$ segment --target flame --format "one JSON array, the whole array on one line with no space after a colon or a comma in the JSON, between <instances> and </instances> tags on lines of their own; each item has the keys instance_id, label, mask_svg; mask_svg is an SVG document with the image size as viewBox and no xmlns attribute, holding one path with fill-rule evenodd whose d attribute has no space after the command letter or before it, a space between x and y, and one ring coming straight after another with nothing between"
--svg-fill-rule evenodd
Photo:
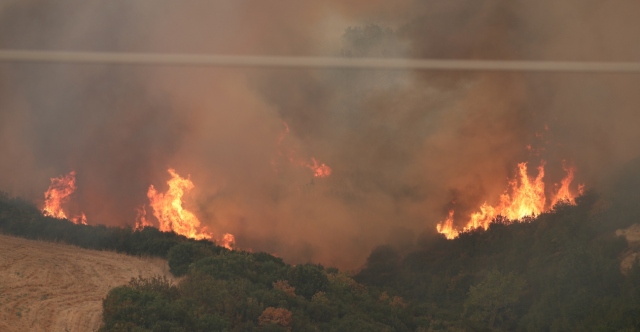
<instances>
[{"instance_id":1,"label":"flame","mask_svg":"<svg viewBox=\"0 0 640 332\"><path fill-rule=\"evenodd\" d=\"M136 221L134 225L134 230L139 231L147 227L154 226L151 222L146 219L146 213L147 213L145 204L135 209L136 211L137 216L136 217Z\"/></svg>"},{"instance_id":2,"label":"flame","mask_svg":"<svg viewBox=\"0 0 640 332\"><path fill-rule=\"evenodd\" d=\"M456 238L459 234L459 233L453 226L453 221L454 211L450 209L447 219L441 223L437 224L436 228L437 228L438 233L444 234L447 239L452 239Z\"/></svg>"},{"instance_id":3,"label":"flame","mask_svg":"<svg viewBox=\"0 0 640 332\"><path fill-rule=\"evenodd\" d=\"M231 233L226 233L218 243L220 245L230 250L233 250L235 246L235 239L234 235L230 234Z\"/></svg>"},{"instance_id":4,"label":"flame","mask_svg":"<svg viewBox=\"0 0 640 332\"><path fill-rule=\"evenodd\" d=\"M159 193L152 184L150 187L147 194L154 216L158 219L161 231L171 231L195 239L211 239L213 236L201 224L198 218L191 212L183 208L183 203L182 199L184 195L194 188L193 182L188 178L183 178L173 169L169 167L168 171L172 178L166 183L170 186L166 193ZM136 226L143 225L148 222L144 218L146 211L138 220Z\"/></svg>"},{"instance_id":5,"label":"flame","mask_svg":"<svg viewBox=\"0 0 640 332\"><path fill-rule=\"evenodd\" d=\"M578 194L576 195L572 193L570 189L570 185L574 178L575 167L567 167L563 161L563 169L567 172L567 176L561 181L560 186L552 200L552 206L554 206L560 202L565 202L569 204L575 204L575 198L583 194L584 188L582 184L578 186Z\"/></svg>"},{"instance_id":6,"label":"flame","mask_svg":"<svg viewBox=\"0 0 640 332\"><path fill-rule=\"evenodd\" d=\"M286 152L287 157L291 163L306 167L313 171L313 177L324 178L330 176L333 170L327 165L319 162L312 156L310 162L304 159L297 157L295 151L289 148ZM281 146L283 142L286 137L290 132L289 126L286 122L282 121L285 128L283 132L279 135L278 140L278 147L282 147ZM286 154L281 151L283 150L278 150L278 155L283 156ZM272 159L272 165L276 166L275 163Z\"/></svg>"},{"instance_id":7,"label":"flame","mask_svg":"<svg viewBox=\"0 0 640 332\"><path fill-rule=\"evenodd\" d=\"M83 213L80 214L82 215L72 218L71 221L76 224L88 225L87 220L87 218L85 214Z\"/></svg>"},{"instance_id":8,"label":"flame","mask_svg":"<svg viewBox=\"0 0 640 332\"><path fill-rule=\"evenodd\" d=\"M43 215L61 219L67 219L77 224L87 224L87 219L84 213L79 216L72 218L68 218L62 207L62 205L68 202L70 196L76 189L76 184L75 171L71 171L69 174L55 178L50 179L51 183L48 189L44 194L45 198L44 208L42 209Z\"/></svg>"},{"instance_id":9,"label":"flame","mask_svg":"<svg viewBox=\"0 0 640 332\"><path fill-rule=\"evenodd\" d=\"M147 194L154 216L159 220L159 229L162 231L171 231L195 239L205 239L209 240L213 239L213 234L208 231L206 227L202 227L198 218L191 212L183 208L183 203L182 199L184 195L194 188L194 183L188 178L183 178L173 169L169 167L168 171L172 178L166 183L170 186L166 193L159 193L152 184L150 186ZM147 212L145 204L135 209L137 214L134 230L141 230L145 227L154 225L145 217ZM230 250L234 250L235 246L235 238L233 234L227 233L216 243Z\"/></svg>"},{"instance_id":10,"label":"flame","mask_svg":"<svg viewBox=\"0 0 640 332\"><path fill-rule=\"evenodd\" d=\"M75 171L71 171L68 175L50 179L51 183L48 189L45 193L45 205L42 212L46 216L62 219L68 218L62 208L62 204L67 202L69 200L69 196L76 190L75 179Z\"/></svg>"},{"instance_id":11,"label":"flame","mask_svg":"<svg viewBox=\"0 0 640 332\"><path fill-rule=\"evenodd\" d=\"M559 188L553 196L549 205L545 196L544 171L544 161L538 168L538 175L534 178L528 176L527 169L527 163L518 163L518 176L509 181L508 189L501 195L499 203L495 206L485 203L480 206L478 211L471 214L466 225L462 229L462 233L479 228L488 229L490 225L498 216L502 216L512 221L520 221L527 217L532 217L547 211L561 201L575 204L575 198L582 194L584 186L580 184L577 195L571 191L570 186L574 178L575 168L563 167L567 173L566 177L560 182ZM459 236L460 231L453 226L453 210L451 210L447 219L437 224L436 228L439 233L444 234L447 239L453 239Z\"/></svg>"},{"instance_id":12,"label":"flame","mask_svg":"<svg viewBox=\"0 0 640 332\"><path fill-rule=\"evenodd\" d=\"M330 167L323 163L319 164L315 158L312 158L312 164L306 164L307 167L314 171L314 176L322 178L330 176L332 172L332 170Z\"/></svg>"}]
</instances>

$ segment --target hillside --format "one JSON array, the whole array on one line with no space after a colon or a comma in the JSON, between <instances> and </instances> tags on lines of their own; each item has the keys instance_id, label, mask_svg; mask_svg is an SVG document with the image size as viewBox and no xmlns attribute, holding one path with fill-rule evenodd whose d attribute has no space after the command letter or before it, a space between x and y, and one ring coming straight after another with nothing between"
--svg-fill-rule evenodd
<instances>
[{"instance_id":1,"label":"hillside","mask_svg":"<svg viewBox=\"0 0 640 332\"><path fill-rule=\"evenodd\" d=\"M110 252L83 249L75 246L30 240L0 234L0 313L0 331L96 331L102 323L102 301L109 290L116 286L126 284L132 277L170 276L166 261L159 258L141 258Z\"/></svg>"},{"instance_id":2,"label":"hillside","mask_svg":"<svg viewBox=\"0 0 640 332\"><path fill-rule=\"evenodd\" d=\"M16 329L90 330L99 326L101 298L103 331L218 331L494 331L639 330L640 323L640 264L636 264L638 209L631 206L636 196L607 201L592 192L576 199L576 205L558 204L549 212L519 222L497 217L488 229L462 233L455 240L428 234L413 251L402 253L389 246L381 246L372 251L362 270L355 276L311 263L291 265L269 254L232 251L205 240L197 241L149 227L142 229L82 225L44 216L31 204L22 200L0 195L0 230L7 234L72 243L85 248L104 249L137 255L166 258L168 263L155 267L162 272L184 277L178 285L162 278L152 278L154 269L145 270L135 258L71 247L59 252L56 245L8 238L2 248L4 277L1 291L16 290L0 299L0 318L5 321L0 330ZM620 269L629 258L629 267ZM82 258L74 257L84 251Z\"/></svg>"}]
</instances>

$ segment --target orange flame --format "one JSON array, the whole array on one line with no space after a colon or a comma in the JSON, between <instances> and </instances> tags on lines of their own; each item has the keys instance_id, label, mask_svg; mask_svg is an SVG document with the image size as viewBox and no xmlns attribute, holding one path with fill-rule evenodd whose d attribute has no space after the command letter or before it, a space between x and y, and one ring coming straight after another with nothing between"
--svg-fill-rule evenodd
<instances>
[{"instance_id":1,"label":"orange flame","mask_svg":"<svg viewBox=\"0 0 640 332\"><path fill-rule=\"evenodd\" d=\"M72 222L76 224L88 225L87 220L87 218L85 214L83 213L82 212L80 216L77 216L71 219Z\"/></svg>"},{"instance_id":2,"label":"orange flame","mask_svg":"<svg viewBox=\"0 0 640 332\"><path fill-rule=\"evenodd\" d=\"M233 250L235 246L235 239L234 235L230 234L231 233L226 233L218 243L220 245L230 250Z\"/></svg>"},{"instance_id":3,"label":"orange flame","mask_svg":"<svg viewBox=\"0 0 640 332\"><path fill-rule=\"evenodd\" d=\"M51 178L51 183L48 189L44 194L45 198L44 208L42 209L43 215L61 219L67 219L77 224L87 224L87 220L85 214L83 213L79 216L69 219L61 206L67 202L68 202L70 196L76 189L76 184L75 171L71 171L68 175L55 178Z\"/></svg>"},{"instance_id":4,"label":"orange flame","mask_svg":"<svg viewBox=\"0 0 640 332\"><path fill-rule=\"evenodd\" d=\"M526 217L536 216L548 210L561 201L575 204L575 198L583 192L583 185L579 186L577 195L571 192L570 185L574 178L574 168L563 167L568 174L561 182L560 187L551 200L551 204L547 206L547 200L545 196L544 173L544 161L538 168L538 175L534 178L529 177L527 173L527 163L518 163L518 176L510 181L508 188L500 197L500 201L495 207L485 203L479 207L479 211L472 213L466 225L462 229L462 233L479 228L488 229L490 224L500 215L510 220L522 220ZM459 236L460 231L453 226L453 210L451 210L447 219L437 224L436 228L439 233L444 234L447 239L453 239Z\"/></svg>"},{"instance_id":5,"label":"orange flame","mask_svg":"<svg viewBox=\"0 0 640 332\"><path fill-rule=\"evenodd\" d=\"M55 178L50 178L51 182L50 186L44 195L45 197L45 205L43 209L43 215L61 219L68 218L62 208L62 204L67 202L69 200L69 196L76 190L75 181L75 171L71 171L68 175Z\"/></svg>"},{"instance_id":6,"label":"orange flame","mask_svg":"<svg viewBox=\"0 0 640 332\"><path fill-rule=\"evenodd\" d=\"M153 185L150 186L147 195L149 199L151 208L153 209L154 216L158 219L161 231L171 231L195 239L210 239L214 236L206 230L206 227L202 227L198 218L191 212L183 208L183 203L182 199L185 194L194 188L193 182L188 178L183 178L178 175L174 169L169 168L168 171L172 178L166 183L170 186L166 193L159 193ZM139 221L136 225L136 228L149 222L144 218L145 213L139 215Z\"/></svg>"},{"instance_id":7,"label":"orange flame","mask_svg":"<svg viewBox=\"0 0 640 332\"><path fill-rule=\"evenodd\" d=\"M154 226L151 222L146 219L146 207L147 206L143 205L135 209L136 211L137 216L136 217L136 221L134 226L134 230L139 231L147 227Z\"/></svg>"},{"instance_id":8,"label":"orange flame","mask_svg":"<svg viewBox=\"0 0 640 332\"><path fill-rule=\"evenodd\" d=\"M583 194L584 189L584 185L578 185L578 194L576 195L572 193L570 189L570 185L574 178L575 167L568 167L563 163L563 169L567 172L567 176L561 181L560 186L555 196L553 197L551 206L555 206L558 202L565 202L569 204L575 204L575 198Z\"/></svg>"},{"instance_id":9,"label":"orange flame","mask_svg":"<svg viewBox=\"0 0 640 332\"><path fill-rule=\"evenodd\" d=\"M314 176L322 178L330 176L332 172L332 170L330 167L323 163L319 164L315 158L312 158L312 164L306 164L305 166L309 168L314 171Z\"/></svg>"},{"instance_id":10,"label":"orange flame","mask_svg":"<svg viewBox=\"0 0 640 332\"><path fill-rule=\"evenodd\" d=\"M452 239L456 238L459 234L459 233L453 226L453 221L454 211L450 209L447 219L441 223L437 224L436 228L437 228L438 233L444 234L447 239Z\"/></svg>"},{"instance_id":11,"label":"orange flame","mask_svg":"<svg viewBox=\"0 0 640 332\"><path fill-rule=\"evenodd\" d=\"M310 162L303 159L297 157L295 151L292 149L288 149L286 154L290 162L302 166L306 167L313 171L314 177L323 178L330 176L333 170L327 165L323 163L318 162L315 158L312 157ZM285 129L282 133L278 138L278 146L281 146L286 136L289 134L290 130L288 124L282 120ZM285 154L281 151L277 151L279 155L282 156ZM271 164L275 164L273 160Z\"/></svg>"}]
</instances>

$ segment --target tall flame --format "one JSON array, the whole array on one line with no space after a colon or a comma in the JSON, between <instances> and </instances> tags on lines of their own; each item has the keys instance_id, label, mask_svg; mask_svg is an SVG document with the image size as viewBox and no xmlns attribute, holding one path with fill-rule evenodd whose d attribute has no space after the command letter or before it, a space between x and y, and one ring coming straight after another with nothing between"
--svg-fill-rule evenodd
<instances>
[{"instance_id":1,"label":"tall flame","mask_svg":"<svg viewBox=\"0 0 640 332\"><path fill-rule=\"evenodd\" d=\"M459 234L459 232L455 229L453 225L453 221L454 211L450 209L447 219L441 223L437 224L436 228L439 233L444 234L447 239L452 239L456 238Z\"/></svg>"},{"instance_id":2,"label":"tall flame","mask_svg":"<svg viewBox=\"0 0 640 332\"><path fill-rule=\"evenodd\" d=\"M578 195L573 194L570 189L570 185L574 178L574 174L575 170L573 167L567 167L563 162L563 169L567 172L567 176L560 182L560 187L555 195L552 200L551 206L553 206L560 202L565 202L571 204L575 204L575 198L583 193L584 189L583 185L578 185Z\"/></svg>"},{"instance_id":3,"label":"tall flame","mask_svg":"<svg viewBox=\"0 0 640 332\"><path fill-rule=\"evenodd\" d=\"M87 220L85 214L83 213L79 216L69 219L63 209L62 205L68 202L70 196L76 189L76 175L75 171L71 171L69 174L51 179L51 183L48 189L44 194L45 198L44 208L42 209L43 215L61 219L67 219L77 224L87 224Z\"/></svg>"},{"instance_id":4,"label":"tall flame","mask_svg":"<svg viewBox=\"0 0 640 332\"><path fill-rule=\"evenodd\" d=\"M169 167L168 171L172 178L166 183L170 186L166 193L159 193L152 184L149 188L147 194L154 216L158 219L161 231L171 231L195 239L210 239L214 236L207 231L206 227L202 227L198 218L191 212L183 208L183 196L195 187L193 183L189 178L183 178L173 169ZM143 215L139 220L147 223Z\"/></svg>"},{"instance_id":5,"label":"tall flame","mask_svg":"<svg viewBox=\"0 0 640 332\"><path fill-rule=\"evenodd\" d=\"M499 203L495 206L485 203L480 206L478 211L471 214L466 225L462 228L462 232L470 231L479 228L488 229L490 225L499 215L509 220L521 220L526 217L535 216L540 214L551 208L560 202L566 202L570 204L575 204L575 198L582 194L583 186L579 185L578 194L574 194L569 188L574 178L574 168L563 167L567 173L566 177L561 181L559 188L553 196L549 205L545 196L544 173L544 161L538 168L538 175L534 178L529 177L527 173L527 163L518 163L518 176L509 181L508 189L501 195ZM451 210L447 219L437 224L436 229L448 239L453 239L459 236L460 231L454 227L453 222L454 211Z\"/></svg>"}]
</instances>

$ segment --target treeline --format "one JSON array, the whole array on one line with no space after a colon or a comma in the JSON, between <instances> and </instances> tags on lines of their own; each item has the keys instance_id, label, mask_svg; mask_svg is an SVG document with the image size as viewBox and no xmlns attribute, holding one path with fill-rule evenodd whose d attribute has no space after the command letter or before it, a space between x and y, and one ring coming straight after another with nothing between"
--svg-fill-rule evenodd
<instances>
[{"instance_id":1,"label":"treeline","mask_svg":"<svg viewBox=\"0 0 640 332\"><path fill-rule=\"evenodd\" d=\"M169 253L170 270L176 275L185 275L178 285L173 285L163 278L135 279L125 286L117 287L110 291L103 304L105 324L102 331L414 331L428 327L428 319L413 311L402 298L358 284L349 276L334 269L312 264L289 265L269 254L232 251L214 251L200 244L184 243L172 248Z\"/></svg>"},{"instance_id":2,"label":"treeline","mask_svg":"<svg viewBox=\"0 0 640 332\"><path fill-rule=\"evenodd\" d=\"M579 198L577 205L559 205L553 210L527 222L508 225L509 220L499 220L486 231L463 233L458 239L451 241L440 238L431 238L424 242L422 249L403 256L388 247L380 247L373 251L367 261L366 266L354 279L359 282L395 292L416 305L417 312L426 312L431 319L431 330L576 331L640 331L640 269L637 262L629 271L621 271L621 259L632 250L624 238L615 235L615 230L639 221L629 217L629 211L611 210L611 203L590 194Z\"/></svg>"},{"instance_id":3,"label":"treeline","mask_svg":"<svg viewBox=\"0 0 640 332\"><path fill-rule=\"evenodd\" d=\"M59 242L75 245L84 248L98 250L109 250L132 255L146 255L167 258L168 252L172 247L181 243L198 243L204 246L209 246L223 250L213 243L205 240L198 241L190 239L172 232L160 232L157 228L147 227L140 231L135 231L130 227L109 227L102 225L95 226L75 224L67 220L43 216L40 210L32 203L16 197L12 197L5 193L0 192L0 232L31 239Z\"/></svg>"}]
</instances>

